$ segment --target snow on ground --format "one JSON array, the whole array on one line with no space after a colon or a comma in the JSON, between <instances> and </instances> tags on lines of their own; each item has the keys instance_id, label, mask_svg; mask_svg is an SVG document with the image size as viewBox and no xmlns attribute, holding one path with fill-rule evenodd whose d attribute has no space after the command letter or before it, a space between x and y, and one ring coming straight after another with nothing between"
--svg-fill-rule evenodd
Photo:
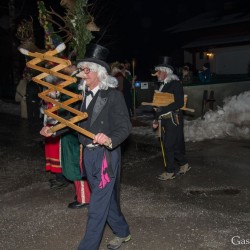
<instances>
[{"instance_id":1,"label":"snow on ground","mask_svg":"<svg viewBox=\"0 0 250 250\"><path fill-rule=\"evenodd\" d=\"M184 129L185 141L193 141L191 142L202 141L208 139L231 137L241 139L250 139L250 91L241 93L237 96L227 97L224 101L223 107L219 107L219 105L215 111L210 110L205 114L204 119L199 118L190 121L186 120L184 122ZM145 122L149 123L149 127L134 127L132 133L133 134L138 134L148 136L157 136L157 133L152 130L151 127L152 119ZM145 119L145 115L137 118L140 119Z\"/></svg>"},{"instance_id":2,"label":"snow on ground","mask_svg":"<svg viewBox=\"0 0 250 250\"><path fill-rule=\"evenodd\" d=\"M205 114L204 119L198 118L194 120L189 121L185 120L184 125L184 129L185 141L193 141L191 142L202 141L208 139L231 137L241 139L250 139L250 91L241 93L237 96L227 97L224 101L223 107L219 107L219 105L215 111L209 111ZM140 135L157 137L157 133L152 130L151 125L152 119L147 115L143 115L141 116L137 116L137 119L145 122L149 127L133 127L132 134L136 134ZM11 102L6 102L0 99L0 112L5 113L16 115L20 115L20 107L18 104Z\"/></svg>"},{"instance_id":3,"label":"snow on ground","mask_svg":"<svg viewBox=\"0 0 250 250\"><path fill-rule=\"evenodd\" d=\"M186 141L201 141L207 139L219 138L223 138L229 136L240 139L250 139L250 91L246 91L236 96L229 97L225 99L223 107L217 107L217 111L210 111L206 113L204 119L199 118L195 120L191 121L185 121L184 133Z\"/></svg>"}]
</instances>

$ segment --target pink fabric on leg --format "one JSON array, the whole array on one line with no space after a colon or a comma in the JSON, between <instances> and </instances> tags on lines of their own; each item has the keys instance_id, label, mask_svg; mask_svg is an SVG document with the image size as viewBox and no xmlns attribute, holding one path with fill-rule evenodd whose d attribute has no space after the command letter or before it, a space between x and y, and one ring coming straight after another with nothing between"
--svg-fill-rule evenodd
<instances>
[{"instance_id":1,"label":"pink fabric on leg","mask_svg":"<svg viewBox=\"0 0 250 250\"><path fill-rule=\"evenodd\" d=\"M101 181L99 185L99 189L100 187L101 189L105 187L107 183L111 182L110 181L110 179L107 172L106 171L106 170L108 167L106 156L105 152L104 154L103 160L102 162L101 177Z\"/></svg>"}]
</instances>

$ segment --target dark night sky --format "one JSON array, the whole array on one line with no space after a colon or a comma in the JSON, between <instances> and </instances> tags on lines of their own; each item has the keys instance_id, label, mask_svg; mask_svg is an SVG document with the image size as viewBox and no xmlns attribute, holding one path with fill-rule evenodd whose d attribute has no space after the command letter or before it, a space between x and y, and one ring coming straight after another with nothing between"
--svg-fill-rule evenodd
<instances>
[{"instance_id":1,"label":"dark night sky","mask_svg":"<svg viewBox=\"0 0 250 250\"><path fill-rule=\"evenodd\" d=\"M101 27L102 31L107 30L99 43L110 49L110 54L109 61L121 60L135 58L139 75L143 71L150 71L150 67L158 62L158 57L164 55L168 56L173 50L178 49L178 41L173 40L170 33L163 39L162 32L163 30L191 17L209 10L215 10L222 11L224 2L232 2L232 0L192 0L188 1L184 0L156 0L152 1L138 0L92 0L88 3L94 3L92 10L96 20L97 25ZM35 23L36 40L38 44L43 40L43 31L38 22L37 17L37 5L35 0L15 0L16 11L20 19L32 16ZM51 5L57 11L63 13L64 9L60 5L60 0L44 0L45 4L48 9ZM2 0L0 6L1 15L8 10L6 7L9 0ZM240 4L244 4L248 0L233 0Z\"/></svg>"},{"instance_id":2,"label":"dark night sky","mask_svg":"<svg viewBox=\"0 0 250 250\"><path fill-rule=\"evenodd\" d=\"M98 2L107 7L103 8L103 12L98 22L102 23L108 17L112 16L112 24L106 38L105 42L112 44L111 48L112 54L114 60L119 60L135 58L137 63L137 72L136 73L144 77L149 73L151 68L158 62L159 56L170 56L173 51L180 48L181 41L177 40L169 33L165 33L163 38L163 30L188 19L196 15L209 11L217 11L219 16L223 12L224 4L230 5L230 2L236 2L238 8L249 2L249 0L188 0L190 1L182 0L156 0L152 1L138 0L128 0L124 1L118 0L101 0Z\"/></svg>"}]
</instances>

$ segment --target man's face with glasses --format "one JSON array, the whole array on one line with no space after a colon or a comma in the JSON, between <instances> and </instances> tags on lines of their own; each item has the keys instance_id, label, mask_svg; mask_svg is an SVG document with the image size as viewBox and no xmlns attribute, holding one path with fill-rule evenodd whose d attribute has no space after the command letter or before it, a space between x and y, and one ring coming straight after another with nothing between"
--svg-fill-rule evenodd
<instances>
[{"instance_id":1,"label":"man's face with glasses","mask_svg":"<svg viewBox=\"0 0 250 250\"><path fill-rule=\"evenodd\" d=\"M86 87L87 86L88 86L90 90L91 90L96 87L99 83L100 82L98 76L97 77L97 72L95 72L88 67L81 67L83 68L78 68L79 72L76 76L81 78L85 80Z\"/></svg>"},{"instance_id":2,"label":"man's face with glasses","mask_svg":"<svg viewBox=\"0 0 250 250\"><path fill-rule=\"evenodd\" d=\"M81 68L80 67L79 72L83 71L85 74L89 74L91 70L89 67L83 67L85 68Z\"/></svg>"},{"instance_id":3,"label":"man's face with glasses","mask_svg":"<svg viewBox=\"0 0 250 250\"><path fill-rule=\"evenodd\" d=\"M92 70L88 67L81 67L79 68L78 69L78 74L76 76L84 79L87 78L87 77L91 71L92 72L94 71Z\"/></svg>"}]
</instances>

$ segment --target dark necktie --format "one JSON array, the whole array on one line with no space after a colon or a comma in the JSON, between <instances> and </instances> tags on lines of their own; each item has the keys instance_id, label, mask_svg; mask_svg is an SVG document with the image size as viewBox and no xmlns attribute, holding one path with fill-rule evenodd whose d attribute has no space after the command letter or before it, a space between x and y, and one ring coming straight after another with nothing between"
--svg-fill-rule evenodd
<instances>
[{"instance_id":1,"label":"dark necktie","mask_svg":"<svg viewBox=\"0 0 250 250\"><path fill-rule=\"evenodd\" d=\"M85 95L87 96L91 95L92 99L94 95L92 91L87 89L85 91Z\"/></svg>"}]
</instances>

